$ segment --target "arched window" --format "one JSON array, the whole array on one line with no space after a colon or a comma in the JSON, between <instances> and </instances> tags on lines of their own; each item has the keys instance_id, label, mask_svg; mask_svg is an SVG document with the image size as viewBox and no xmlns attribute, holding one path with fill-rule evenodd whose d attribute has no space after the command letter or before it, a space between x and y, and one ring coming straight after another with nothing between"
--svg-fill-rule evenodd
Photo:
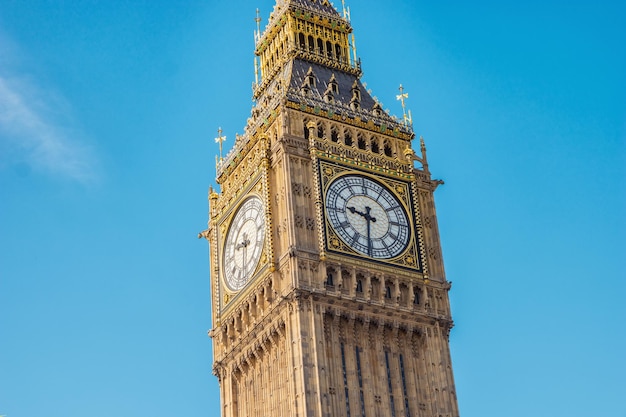
<instances>
[{"instance_id":1,"label":"arched window","mask_svg":"<svg viewBox=\"0 0 626 417\"><path fill-rule=\"evenodd\" d=\"M323 138L325 135L324 126L321 124L319 124L318 127L318 136L319 138Z\"/></svg>"},{"instance_id":2,"label":"arched window","mask_svg":"<svg viewBox=\"0 0 626 417\"><path fill-rule=\"evenodd\" d=\"M324 53L324 47L322 39L318 38L317 41L317 50L316 52L321 55Z\"/></svg>"},{"instance_id":3,"label":"arched window","mask_svg":"<svg viewBox=\"0 0 626 417\"><path fill-rule=\"evenodd\" d=\"M332 142L338 142L339 138L339 136L335 128L334 127L331 131L331 138Z\"/></svg>"},{"instance_id":4,"label":"arched window","mask_svg":"<svg viewBox=\"0 0 626 417\"><path fill-rule=\"evenodd\" d=\"M380 151L379 145L377 140L376 139L372 139L371 144L371 151L374 153L379 153Z\"/></svg>"},{"instance_id":5,"label":"arched window","mask_svg":"<svg viewBox=\"0 0 626 417\"><path fill-rule=\"evenodd\" d=\"M308 43L309 51L312 52L314 51L315 45L313 36L308 36Z\"/></svg>"},{"instance_id":6,"label":"arched window","mask_svg":"<svg viewBox=\"0 0 626 417\"><path fill-rule=\"evenodd\" d=\"M384 154L389 157L392 157L393 155L393 153L390 144L387 142L385 142L384 149Z\"/></svg>"},{"instance_id":7,"label":"arched window","mask_svg":"<svg viewBox=\"0 0 626 417\"><path fill-rule=\"evenodd\" d=\"M334 286L334 270L330 269L327 270L327 275L325 283L325 286L330 286L330 287Z\"/></svg>"},{"instance_id":8,"label":"arched window","mask_svg":"<svg viewBox=\"0 0 626 417\"><path fill-rule=\"evenodd\" d=\"M338 44L336 44L335 47L335 55L336 59L341 61L342 59L341 46Z\"/></svg>"},{"instance_id":9,"label":"arched window","mask_svg":"<svg viewBox=\"0 0 626 417\"><path fill-rule=\"evenodd\" d=\"M305 37L303 33L299 33L298 36L299 41L299 45L300 49L306 49L306 44Z\"/></svg>"},{"instance_id":10,"label":"arched window","mask_svg":"<svg viewBox=\"0 0 626 417\"><path fill-rule=\"evenodd\" d=\"M310 67L305 78L305 84L311 87L311 88L315 88L316 84L316 80L315 75Z\"/></svg>"},{"instance_id":11,"label":"arched window","mask_svg":"<svg viewBox=\"0 0 626 417\"><path fill-rule=\"evenodd\" d=\"M333 50L332 45L330 41L327 41L326 44L326 53L329 58L332 58L332 54Z\"/></svg>"},{"instance_id":12,"label":"arched window","mask_svg":"<svg viewBox=\"0 0 626 417\"><path fill-rule=\"evenodd\" d=\"M352 146L353 142L352 137L350 132L346 132L344 138L344 142L346 146Z\"/></svg>"},{"instance_id":13,"label":"arched window","mask_svg":"<svg viewBox=\"0 0 626 417\"><path fill-rule=\"evenodd\" d=\"M308 120L305 119L303 123L304 123L304 136L306 140L308 140L310 136L308 126L307 128Z\"/></svg>"},{"instance_id":14,"label":"arched window","mask_svg":"<svg viewBox=\"0 0 626 417\"><path fill-rule=\"evenodd\" d=\"M364 138L360 135L358 137L357 144L358 148L364 150L366 149L366 142Z\"/></svg>"}]
</instances>

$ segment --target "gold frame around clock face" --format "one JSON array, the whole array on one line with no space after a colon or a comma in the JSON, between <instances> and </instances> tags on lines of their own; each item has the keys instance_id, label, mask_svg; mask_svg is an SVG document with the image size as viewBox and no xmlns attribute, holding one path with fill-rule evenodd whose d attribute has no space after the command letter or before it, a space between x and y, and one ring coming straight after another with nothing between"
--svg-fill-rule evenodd
<instances>
[{"instance_id":1,"label":"gold frame around clock face","mask_svg":"<svg viewBox=\"0 0 626 417\"><path fill-rule=\"evenodd\" d=\"M322 201L322 218L325 248L328 252L355 257L419 272L422 271L421 249L422 234L419 226L419 210L413 200L411 183L405 180L375 174L320 159L318 167L320 194ZM368 221L370 229L370 236L368 241L367 234Z\"/></svg>"},{"instance_id":2,"label":"gold frame around clock face","mask_svg":"<svg viewBox=\"0 0 626 417\"><path fill-rule=\"evenodd\" d=\"M255 195L251 195L244 200L237 209L229 225L224 242L222 263L224 282L230 291L240 291L245 287L256 270L262 255L265 238L265 210L261 198Z\"/></svg>"}]
</instances>

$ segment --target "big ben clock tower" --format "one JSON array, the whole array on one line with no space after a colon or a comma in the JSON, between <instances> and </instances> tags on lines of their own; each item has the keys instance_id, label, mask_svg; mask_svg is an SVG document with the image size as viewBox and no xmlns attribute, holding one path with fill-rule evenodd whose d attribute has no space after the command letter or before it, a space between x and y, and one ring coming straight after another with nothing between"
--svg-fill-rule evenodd
<instances>
[{"instance_id":1,"label":"big ben clock tower","mask_svg":"<svg viewBox=\"0 0 626 417\"><path fill-rule=\"evenodd\" d=\"M417 155L412 147L415 137L410 122L389 116L363 86L347 12L340 13L326 0L278 0L265 30L256 36L257 78L253 91L255 104L243 135L238 136L232 150L217 165L218 191L210 190L209 228L201 234L210 244L214 369L220 383L222 417L420 417L459 417L449 349L449 333L452 327L448 295L450 287L444 274L433 194L440 182L431 179L423 140L419 141Z\"/></svg>"}]
</instances>

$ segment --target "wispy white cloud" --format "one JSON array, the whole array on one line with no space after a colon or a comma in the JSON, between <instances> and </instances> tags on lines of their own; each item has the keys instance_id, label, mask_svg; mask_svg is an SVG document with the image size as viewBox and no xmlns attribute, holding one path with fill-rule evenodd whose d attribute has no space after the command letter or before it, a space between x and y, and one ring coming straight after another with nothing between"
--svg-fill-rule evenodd
<instances>
[{"instance_id":1,"label":"wispy white cloud","mask_svg":"<svg viewBox=\"0 0 626 417\"><path fill-rule=\"evenodd\" d=\"M71 121L71 108L62 98L47 91L30 78L18 75L6 76L0 67L0 165L27 164L35 171L51 175L60 176L86 184L92 183L98 179L97 160L94 150L87 142L84 137Z\"/></svg>"}]
</instances>

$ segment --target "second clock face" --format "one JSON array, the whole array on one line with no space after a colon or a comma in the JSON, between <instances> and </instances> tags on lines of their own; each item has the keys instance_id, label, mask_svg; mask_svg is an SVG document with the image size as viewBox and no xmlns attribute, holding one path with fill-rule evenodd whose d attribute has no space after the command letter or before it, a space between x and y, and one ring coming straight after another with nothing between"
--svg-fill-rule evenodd
<instances>
[{"instance_id":1,"label":"second clock face","mask_svg":"<svg viewBox=\"0 0 626 417\"><path fill-rule=\"evenodd\" d=\"M360 254L379 259L390 259L399 255L407 248L410 238L410 227L408 218L402 204L392 192L385 186L367 177L356 175L346 175L334 180L329 186L326 192L325 205L328 220L336 233L344 243Z\"/></svg>"},{"instance_id":2,"label":"second clock face","mask_svg":"<svg viewBox=\"0 0 626 417\"><path fill-rule=\"evenodd\" d=\"M253 196L247 199L238 209L230 225L225 242L223 260L225 282L232 291L239 291L245 286L254 272L261 257L262 250L265 237L265 216L262 202L260 198Z\"/></svg>"}]
</instances>

